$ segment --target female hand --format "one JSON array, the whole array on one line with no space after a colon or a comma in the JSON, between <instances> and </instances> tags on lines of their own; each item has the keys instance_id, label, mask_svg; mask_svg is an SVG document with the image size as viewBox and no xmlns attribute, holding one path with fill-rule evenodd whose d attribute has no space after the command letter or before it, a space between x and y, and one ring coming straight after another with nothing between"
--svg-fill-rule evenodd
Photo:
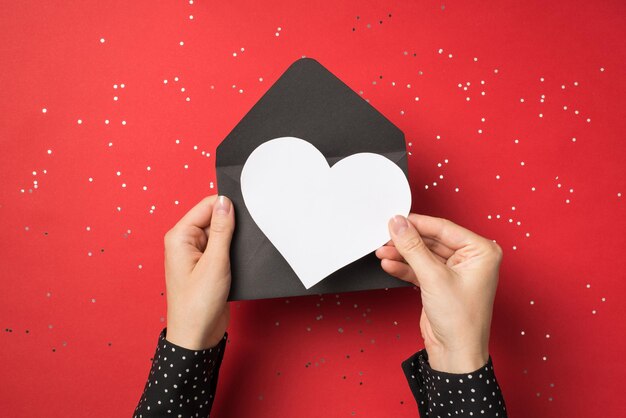
<instances>
[{"instance_id":1,"label":"female hand","mask_svg":"<svg viewBox=\"0 0 626 418\"><path fill-rule=\"evenodd\" d=\"M410 214L408 218L397 215L389 221L391 241L376 251L377 257L381 259L381 266L388 274L421 287L422 309L420 326L431 368L435 370L453 373L467 373L476 370L488 362L489 354L488 346L493 303L497 287L499 267L502 257L502 250L497 244L451 222L444 219L414 214Z\"/></svg>"},{"instance_id":2,"label":"female hand","mask_svg":"<svg viewBox=\"0 0 626 418\"><path fill-rule=\"evenodd\" d=\"M227 302L231 279L229 250L235 223L233 205L227 197L214 195L204 199L187 213L165 236L165 265L167 300L167 329L166 338L169 342L191 350L207 349L218 344L223 337L229 321L229 308Z\"/></svg>"}]
</instances>

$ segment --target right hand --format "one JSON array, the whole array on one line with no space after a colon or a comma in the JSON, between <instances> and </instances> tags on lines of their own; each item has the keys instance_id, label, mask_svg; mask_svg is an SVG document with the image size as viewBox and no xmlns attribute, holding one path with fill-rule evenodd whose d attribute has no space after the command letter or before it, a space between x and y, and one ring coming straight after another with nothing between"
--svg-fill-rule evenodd
<instances>
[{"instance_id":1,"label":"right hand","mask_svg":"<svg viewBox=\"0 0 626 418\"><path fill-rule=\"evenodd\" d=\"M204 199L188 212L165 236L165 267L167 298L167 325L166 338L169 342L191 350L201 350L216 346L224 336L230 318L227 300L230 288L231 276L229 251L235 224L234 207L227 197L214 195Z\"/></svg>"},{"instance_id":2,"label":"right hand","mask_svg":"<svg viewBox=\"0 0 626 418\"><path fill-rule=\"evenodd\" d=\"M377 257L381 259L381 267L391 275L420 287L422 303L420 326L430 365L435 370L452 373L469 373L485 365L489 357L488 347L493 304L497 286L499 269L502 258L502 250L496 243L444 219L410 213L408 219L398 214L389 221L391 241L376 251Z\"/></svg>"}]
</instances>

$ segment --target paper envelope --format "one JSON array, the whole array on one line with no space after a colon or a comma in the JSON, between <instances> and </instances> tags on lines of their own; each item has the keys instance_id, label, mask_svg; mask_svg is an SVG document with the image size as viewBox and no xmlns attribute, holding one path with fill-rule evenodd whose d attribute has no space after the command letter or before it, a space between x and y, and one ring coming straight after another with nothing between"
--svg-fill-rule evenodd
<instances>
[{"instance_id":1,"label":"paper envelope","mask_svg":"<svg viewBox=\"0 0 626 418\"><path fill-rule=\"evenodd\" d=\"M232 281L229 300L245 300L331 293L408 286L408 284L390 276L381 269L379 260L371 253L333 273L311 288L306 289L289 265L252 219L244 203L240 185L241 171L248 157L257 146L273 138L291 136L307 140L325 156L330 166L343 158L356 153L369 152L381 154L397 164L408 177L405 140L403 132L319 63L311 58L302 58L293 63L243 118L216 149L216 167L218 192L232 199L235 208L236 226L231 247L231 261Z\"/></svg>"}]
</instances>

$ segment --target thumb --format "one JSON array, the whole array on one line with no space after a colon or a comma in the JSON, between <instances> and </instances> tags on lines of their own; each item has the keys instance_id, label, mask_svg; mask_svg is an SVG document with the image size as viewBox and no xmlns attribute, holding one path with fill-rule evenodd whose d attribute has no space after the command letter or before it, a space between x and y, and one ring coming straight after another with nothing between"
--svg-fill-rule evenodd
<instances>
[{"instance_id":1,"label":"thumb","mask_svg":"<svg viewBox=\"0 0 626 418\"><path fill-rule=\"evenodd\" d=\"M433 255L424 242L414 225L406 218L406 217L397 215L390 219L388 225L391 238L397 250L414 271L421 287L425 282L437 277L441 277L445 266Z\"/></svg>"},{"instance_id":2,"label":"thumb","mask_svg":"<svg viewBox=\"0 0 626 418\"><path fill-rule=\"evenodd\" d=\"M230 258L229 254L230 246L235 225L234 212L232 202L225 196L219 196L213 206L210 224L208 231L208 240L206 248L199 262L206 267L210 266L211 271L215 273L220 277L230 272Z\"/></svg>"}]
</instances>

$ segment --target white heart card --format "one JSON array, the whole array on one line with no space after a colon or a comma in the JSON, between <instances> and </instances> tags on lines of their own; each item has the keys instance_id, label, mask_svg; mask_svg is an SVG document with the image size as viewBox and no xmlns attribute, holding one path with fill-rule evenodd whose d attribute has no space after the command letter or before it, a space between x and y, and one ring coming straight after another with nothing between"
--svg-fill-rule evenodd
<instances>
[{"instance_id":1,"label":"white heart card","mask_svg":"<svg viewBox=\"0 0 626 418\"><path fill-rule=\"evenodd\" d=\"M281 137L264 142L249 155L242 170L240 181L243 198L249 213L260 229L286 260L307 289L316 284L335 271L374 251L389 240L388 220L396 214L408 215L411 205L411 194L409 184L403 170L385 156L373 153L357 153L342 159L330 167L323 154L309 142L295 137Z\"/></svg>"}]
</instances>

